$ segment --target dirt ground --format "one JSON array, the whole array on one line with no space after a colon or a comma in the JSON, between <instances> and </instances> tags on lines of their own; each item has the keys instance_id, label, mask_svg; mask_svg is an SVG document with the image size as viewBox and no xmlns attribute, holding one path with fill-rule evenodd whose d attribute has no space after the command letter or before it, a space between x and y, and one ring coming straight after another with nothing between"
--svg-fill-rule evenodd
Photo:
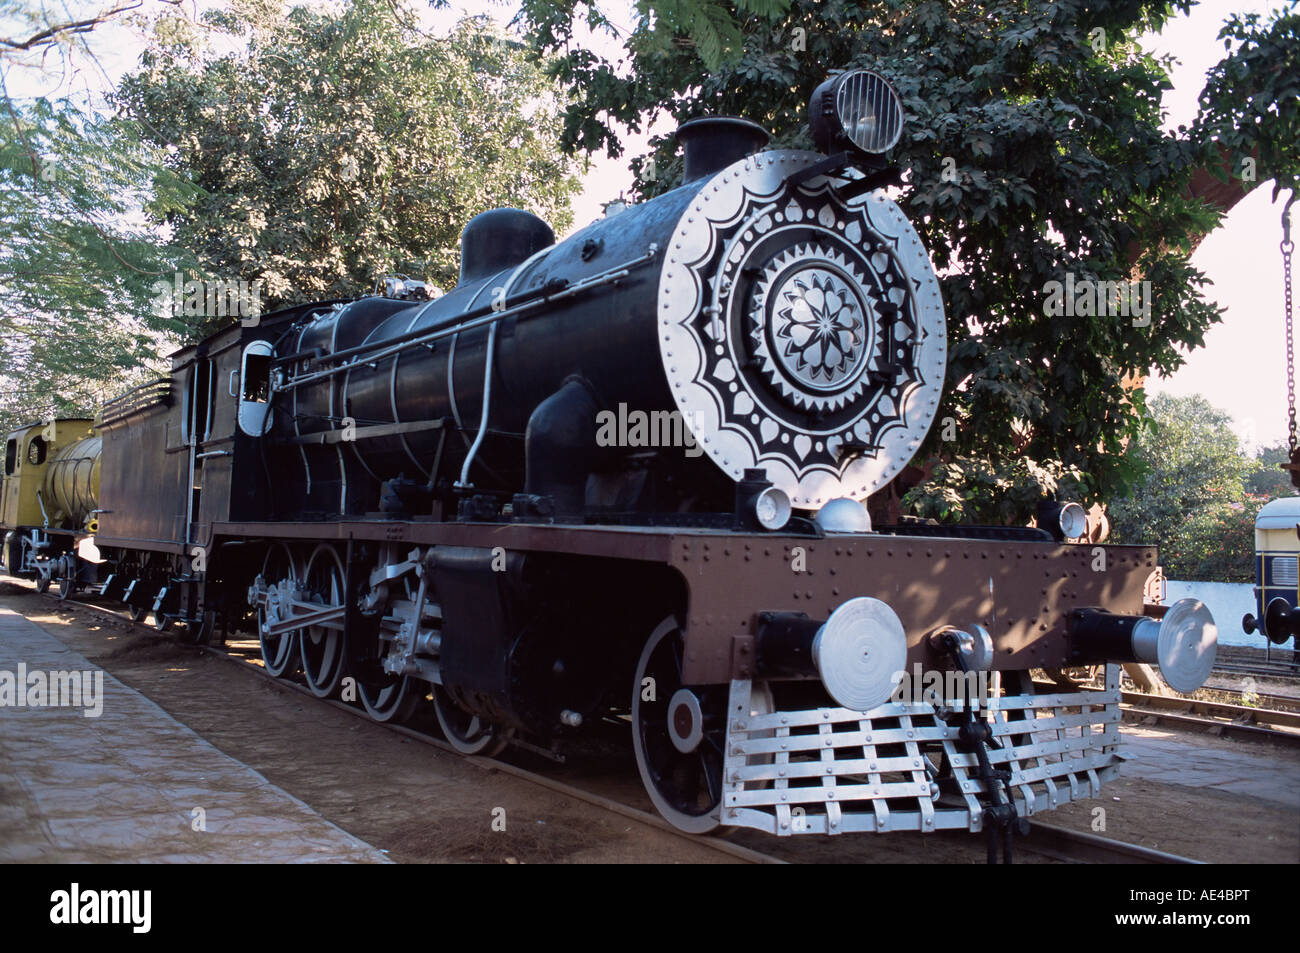
<instances>
[{"instance_id":1,"label":"dirt ground","mask_svg":"<svg viewBox=\"0 0 1300 953\"><path fill-rule=\"evenodd\" d=\"M346 831L382 850L397 862L668 862L719 863L730 859L713 850L605 812L397 734L265 680L222 659L84 609L68 609L19 585L0 581L0 601L146 696L229 756L248 765Z\"/></svg>"},{"instance_id":2,"label":"dirt ground","mask_svg":"<svg viewBox=\"0 0 1300 953\"><path fill-rule=\"evenodd\" d=\"M404 862L538 863L543 862L731 862L728 856L384 729L263 679L237 665L86 609L64 606L22 585L0 581L0 601L152 700L226 754L245 763L343 829ZM1127 777L1104 787L1101 800L1072 803L1038 818L1047 823L1091 832L1095 806L1107 808L1106 836L1212 862L1300 862L1300 818L1275 803L1256 798ZM980 836L948 835L775 840L752 831L733 834L732 842L797 862L983 862L983 845ZM640 788L629 746L607 746L561 767L522 753L511 758L522 766L590 789L589 780L600 777L600 792L651 809ZM1225 747L1300 764L1300 752L1275 745L1183 734L1188 743ZM504 808L505 831L493 829Z\"/></svg>"}]
</instances>

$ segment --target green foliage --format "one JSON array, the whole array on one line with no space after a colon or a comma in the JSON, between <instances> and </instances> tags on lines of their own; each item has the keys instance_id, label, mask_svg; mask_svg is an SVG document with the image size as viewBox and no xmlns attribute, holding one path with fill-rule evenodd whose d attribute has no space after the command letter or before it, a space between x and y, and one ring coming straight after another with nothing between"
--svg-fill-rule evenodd
<instances>
[{"instance_id":1,"label":"green foliage","mask_svg":"<svg viewBox=\"0 0 1300 953\"><path fill-rule=\"evenodd\" d=\"M296 7L283 14L278 3L243 3L207 17L210 27L227 38L218 49L201 47L169 18L160 19L139 71L123 80L119 102L146 124L151 142L172 150L171 165L203 187L206 196L191 210L167 219L210 274L229 280L261 281L266 309L307 300L354 295L370 289L381 275L401 272L449 286L456 281L459 231L472 215L501 204L531 209L561 229L569 223L568 200L579 188L570 161L557 151L560 105L543 70L524 50L480 19L465 20L444 40L418 32L407 10L381 0L358 0L339 9Z\"/></svg>"},{"instance_id":2,"label":"green foliage","mask_svg":"<svg viewBox=\"0 0 1300 953\"><path fill-rule=\"evenodd\" d=\"M1182 398L1162 395L1151 402L1152 424L1128 447L1128 454L1144 472L1127 496L1110 502L1109 511L1114 535L1119 542L1167 541L1190 514L1216 502L1240 503L1244 497L1245 458L1241 454L1230 416L1212 406L1200 395Z\"/></svg>"},{"instance_id":3,"label":"green foliage","mask_svg":"<svg viewBox=\"0 0 1300 953\"><path fill-rule=\"evenodd\" d=\"M1300 124L1300 15L1293 11L1278 14L1263 24L1258 14L1231 15L1218 35L1227 50L1234 51L1210 71L1200 99L1201 110L1193 131L1198 141L1217 143L1230 157L1225 166L1214 168L1226 182L1230 172L1240 175L1246 158L1257 158L1259 167L1266 172L1258 180L1276 176L1273 192L1274 202L1282 189L1295 187L1300 161L1296 132Z\"/></svg>"},{"instance_id":4,"label":"green foliage","mask_svg":"<svg viewBox=\"0 0 1300 953\"><path fill-rule=\"evenodd\" d=\"M1038 478L1047 492L1053 475L1084 473L1090 499L1115 497L1138 476L1124 449L1147 415L1140 380L1153 370L1167 374L1182 365L1185 349L1199 346L1220 312L1201 292L1206 278L1189 261L1195 241L1218 223L1218 213L1185 197L1193 169L1257 147L1259 180L1300 181L1294 64L1297 46L1294 16L1230 22L1225 35L1233 49L1208 84L1197 125L1171 133L1162 131L1161 95L1170 87L1167 65L1142 52L1134 39L1191 5L1189 1L987 0L958 4L929 0L793 0L782 13L737 12L740 54L710 69L697 37L667 44L655 40L644 20L628 41L630 63L610 63L572 44L574 23L595 6L575 0L524 0L520 15L539 51L563 51L552 72L574 95L565 117L564 144L575 151L620 153L616 123L635 130L661 109L680 121L705 113L742 115L772 130L776 147L809 148L805 107L812 90L834 70L862 66L885 74L902 97L908 122L891 157L906 173L900 201L939 269L950 340L947 386L938 418L957 422L956 441L943 442L937 425L916 458L948 462L911 501L922 513L984 513L1001 507L967 499L957 487L958 471L1000 489ZM1128 316L1051 317L1045 312L1046 285L1071 273L1077 281L1151 282L1150 326L1135 326ZM670 189L679 181L680 164L671 136L654 140L654 163L634 161L643 198ZM670 23L682 24L683 5L673 3ZM1015 523L1033 515L1017 505Z\"/></svg>"},{"instance_id":5,"label":"green foliage","mask_svg":"<svg viewBox=\"0 0 1300 953\"><path fill-rule=\"evenodd\" d=\"M1244 480L1247 494L1262 497L1265 501L1282 497L1300 495L1300 491L1291 482L1289 472L1281 469L1280 464L1289 463L1289 454L1285 444L1279 443L1273 446L1260 448L1249 465Z\"/></svg>"},{"instance_id":6,"label":"green foliage","mask_svg":"<svg viewBox=\"0 0 1300 953\"><path fill-rule=\"evenodd\" d=\"M1233 503L1216 502L1190 515L1170 540L1161 546L1161 561L1166 577L1174 579L1226 582L1254 582L1254 521L1264 500L1248 496L1243 502Z\"/></svg>"},{"instance_id":7,"label":"green foliage","mask_svg":"<svg viewBox=\"0 0 1300 953\"><path fill-rule=\"evenodd\" d=\"M68 100L18 103L5 99L0 130L0 375L0 433L48 415L93 414L100 401L156 367L158 351L177 341L187 330L181 322L151 314L152 283L187 265L186 256L143 223L141 213L160 217L178 213L194 198L195 189L161 165L157 150L144 145L136 124L91 113Z\"/></svg>"},{"instance_id":8,"label":"green foliage","mask_svg":"<svg viewBox=\"0 0 1300 953\"><path fill-rule=\"evenodd\" d=\"M1067 468L1055 463L1040 465L1026 458L1019 459L1006 466L995 466L985 459L957 456L938 463L927 482L904 495L904 502L920 516L940 521L986 524L1007 524L1024 522L1026 512L1032 514L1045 493L1063 500L1079 500L1088 497L1084 475L1076 468Z\"/></svg>"},{"instance_id":9,"label":"green foliage","mask_svg":"<svg viewBox=\"0 0 1300 953\"><path fill-rule=\"evenodd\" d=\"M1266 498L1246 493L1245 479L1256 470L1256 462L1242 455L1230 416L1212 406L1200 395L1182 398L1162 395L1150 402L1154 422L1129 447L1128 454L1144 472L1127 496L1112 501L1108 507L1114 542L1158 543L1167 578L1218 581L1249 581L1253 573L1253 520Z\"/></svg>"}]
</instances>

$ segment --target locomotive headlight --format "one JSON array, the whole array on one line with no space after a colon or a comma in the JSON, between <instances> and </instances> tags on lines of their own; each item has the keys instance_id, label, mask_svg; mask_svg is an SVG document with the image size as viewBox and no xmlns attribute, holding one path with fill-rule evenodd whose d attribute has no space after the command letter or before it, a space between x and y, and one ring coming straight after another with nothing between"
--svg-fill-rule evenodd
<instances>
[{"instance_id":1,"label":"locomotive headlight","mask_svg":"<svg viewBox=\"0 0 1300 953\"><path fill-rule=\"evenodd\" d=\"M783 528L789 521L792 511L792 506L789 496L779 488L769 487L757 495L754 501L754 515L759 524L766 530L777 530Z\"/></svg>"},{"instance_id":2,"label":"locomotive headlight","mask_svg":"<svg viewBox=\"0 0 1300 953\"><path fill-rule=\"evenodd\" d=\"M1037 521L1040 528L1045 529L1061 540L1075 539L1085 536L1088 531L1088 517L1082 506L1073 502L1059 503L1049 500L1040 504Z\"/></svg>"},{"instance_id":3,"label":"locomotive headlight","mask_svg":"<svg viewBox=\"0 0 1300 953\"><path fill-rule=\"evenodd\" d=\"M792 501L786 492L773 485L762 468L746 468L735 490L735 512L738 522L738 527L753 530L777 531L785 527L792 515Z\"/></svg>"},{"instance_id":4,"label":"locomotive headlight","mask_svg":"<svg viewBox=\"0 0 1300 953\"><path fill-rule=\"evenodd\" d=\"M1079 538L1085 535L1087 531L1087 517L1085 512L1079 504L1071 502L1064 505L1058 514L1057 525L1064 538L1069 539Z\"/></svg>"},{"instance_id":5,"label":"locomotive headlight","mask_svg":"<svg viewBox=\"0 0 1300 953\"><path fill-rule=\"evenodd\" d=\"M811 133L820 150L828 154L849 145L863 152L874 154L884 153L895 145L901 136L903 112L900 98L884 78L873 72L865 70L852 70L826 81L815 90L810 100L809 115Z\"/></svg>"}]
</instances>

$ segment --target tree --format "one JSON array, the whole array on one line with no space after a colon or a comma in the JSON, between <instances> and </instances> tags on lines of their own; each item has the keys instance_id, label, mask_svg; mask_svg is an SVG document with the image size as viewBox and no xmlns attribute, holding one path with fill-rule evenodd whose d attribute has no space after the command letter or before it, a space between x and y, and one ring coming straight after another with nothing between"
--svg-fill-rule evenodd
<instances>
[{"instance_id":1,"label":"tree","mask_svg":"<svg viewBox=\"0 0 1300 953\"><path fill-rule=\"evenodd\" d=\"M1199 346L1219 311L1201 292L1205 279L1189 262L1193 243L1218 223L1218 212L1188 195L1191 176L1203 165L1291 185L1300 180L1300 101L1294 86L1300 70L1299 15L1230 20L1222 35L1232 51L1211 75L1196 125L1163 133L1160 94L1169 87L1167 66L1141 51L1134 40L1191 2L978 0L969 3L825 0L795 0L774 16L739 11L740 47L710 72L695 38L679 34L668 44L661 35L699 7L732 8L705 0L639 4L642 18L628 40L629 62L615 64L573 45L575 20L595 6L575 0L523 0L520 17L540 52L564 51L553 72L575 95L566 115L565 142L573 150L620 152L616 123L635 128L662 109L680 121L704 113L743 115L771 129L777 146L808 148L805 109L811 90L835 69L872 68L889 79L903 100L909 123L891 158L906 172L900 200L940 271L951 339L947 386L938 417L955 421L955 440L936 426L916 459L942 462L907 499L922 514L1025 521L1033 498L1073 475L1086 500L1116 496L1138 475L1124 445L1138 434L1148 410L1140 381L1152 370L1168 374L1184 361L1179 349ZM1049 289L1069 276L1076 282L1149 282L1146 317L1099 316L1081 307L1072 319L1052 308ZM654 163L634 160L643 197L674 187L681 169L670 136L654 140ZM997 492L966 493L976 473L986 486L1022 486L1013 515ZM669 12L665 27L651 13Z\"/></svg>"},{"instance_id":2,"label":"tree","mask_svg":"<svg viewBox=\"0 0 1300 953\"><path fill-rule=\"evenodd\" d=\"M27 6L5 11L14 17L5 27L17 27L17 31L0 37L0 56L12 57L27 53L43 53L75 36L82 35L118 16L141 8L143 0L128 0L124 2L88 9L84 13L74 14L66 3L60 12L52 16L43 5L37 7Z\"/></svg>"},{"instance_id":3,"label":"tree","mask_svg":"<svg viewBox=\"0 0 1300 953\"><path fill-rule=\"evenodd\" d=\"M1216 503L1192 514L1169 542L1161 545L1161 563L1167 579L1221 582L1254 582L1254 522L1264 500L1248 495L1244 502L1234 504Z\"/></svg>"},{"instance_id":4,"label":"tree","mask_svg":"<svg viewBox=\"0 0 1300 953\"><path fill-rule=\"evenodd\" d=\"M92 415L105 398L158 368L159 348L178 341L187 329L182 322L151 314L152 283L184 266L184 250L169 245L138 219L142 209L160 217L180 210L193 196L189 185L161 166L156 151L143 145L137 127L114 118L89 115L74 102L39 99L26 105L5 101L8 122L0 122L0 327L0 432L51 415Z\"/></svg>"},{"instance_id":5,"label":"tree","mask_svg":"<svg viewBox=\"0 0 1300 953\"><path fill-rule=\"evenodd\" d=\"M1248 494L1261 497L1267 500L1296 495L1300 493L1291 482L1287 472L1280 468L1291 460L1286 444L1280 443L1270 447L1261 447L1251 462L1245 477L1245 486Z\"/></svg>"},{"instance_id":6,"label":"tree","mask_svg":"<svg viewBox=\"0 0 1300 953\"><path fill-rule=\"evenodd\" d=\"M1114 542L1159 543L1166 575L1171 578L1219 581L1247 581L1253 577L1253 520L1265 498L1247 493L1244 479L1254 470L1254 463L1241 452L1231 418L1200 396L1180 397L1160 395L1151 402L1153 422L1127 449L1142 473L1129 495L1113 500L1108 508Z\"/></svg>"},{"instance_id":7,"label":"tree","mask_svg":"<svg viewBox=\"0 0 1300 953\"><path fill-rule=\"evenodd\" d=\"M182 321L151 313L152 284L194 263L149 222L181 210L196 194L192 187L162 165L160 151L146 145L137 125L105 110L102 93L86 78L106 75L96 55L105 24L124 30L126 17L144 6L141 0L101 3L72 0L52 6L26 2L6 5L0 45L0 311L0 433L51 415L93 415L103 399L162 369L158 354L176 345L189 329Z\"/></svg>"},{"instance_id":8,"label":"tree","mask_svg":"<svg viewBox=\"0 0 1300 953\"><path fill-rule=\"evenodd\" d=\"M1135 483L1131 493L1112 502L1109 509L1114 536L1118 541L1139 542L1169 539L1188 516L1214 502L1241 503L1245 494L1243 479L1247 468L1228 414L1213 407L1203 396L1179 397L1161 395L1151 402L1152 423L1127 450L1144 475Z\"/></svg>"},{"instance_id":9,"label":"tree","mask_svg":"<svg viewBox=\"0 0 1300 953\"><path fill-rule=\"evenodd\" d=\"M578 187L571 164L557 149L560 106L540 65L483 20L464 20L446 40L419 33L402 7L381 0L358 0L338 10L296 7L284 14L277 3L243 3L207 16L208 26L226 36L225 52L196 43L190 31L170 31L162 19L138 71L122 81L119 102L147 124L152 142L172 150L171 165L206 190L195 208L169 217L180 241L195 252L207 273L225 280L260 281L266 307L365 292L383 275L401 272L447 284L456 281L459 231L471 216L496 205L528 208L562 228L569 223L568 200Z\"/></svg>"}]
</instances>

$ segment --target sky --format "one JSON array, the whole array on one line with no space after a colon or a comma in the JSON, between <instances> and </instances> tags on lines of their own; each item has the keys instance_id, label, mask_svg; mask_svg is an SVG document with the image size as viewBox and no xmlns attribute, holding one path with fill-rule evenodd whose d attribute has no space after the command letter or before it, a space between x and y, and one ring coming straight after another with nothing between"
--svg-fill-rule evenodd
<instances>
[{"instance_id":1,"label":"sky","mask_svg":"<svg viewBox=\"0 0 1300 953\"><path fill-rule=\"evenodd\" d=\"M1147 391L1184 396L1200 393L1216 406L1232 414L1240 438L1247 447L1285 442L1287 426L1285 339L1284 335L1281 244L1281 214L1289 196L1284 190L1275 205L1271 202L1272 182L1255 189L1233 208L1219 229L1207 236L1193 255L1192 262L1213 282L1203 293L1228 311L1206 336L1205 346L1190 353L1187 363L1168 379L1150 378ZM1207 70L1225 55L1222 42L1214 40L1220 25L1232 12L1265 12L1287 4L1207 0L1147 41L1154 52L1174 55L1180 61L1171 74L1174 89L1165 95L1170 126L1189 123L1196 115L1196 100ZM1300 205L1293 207L1293 239L1300 243ZM1298 277L1293 263L1292 285Z\"/></svg>"},{"instance_id":2,"label":"sky","mask_svg":"<svg viewBox=\"0 0 1300 953\"><path fill-rule=\"evenodd\" d=\"M1201 242L1192 261L1210 280L1203 293L1226 310L1222 322L1207 333L1204 347L1191 351L1184 367L1166 379L1148 378L1149 394L1201 395L1233 417L1241 441L1249 449L1286 440L1286 370L1284 337L1280 217L1288 193L1271 203L1271 183L1263 183L1232 209L1221 227ZM1173 89L1165 95L1168 128L1191 122L1206 71L1224 55L1223 44L1215 39L1220 25L1232 12L1264 12L1288 5L1278 0L1204 0L1188 15L1174 18L1159 35L1145 38L1143 46L1159 54L1174 56ZM644 133L624 136L625 155L617 161L595 156L583 180L583 190L574 203L574 231L600 215L604 203L631 189L630 159L647 151L648 137L671 128L663 118ZM516 6L499 0L460 0L442 11L422 10L423 20L434 32L447 29L463 15L486 13L504 25ZM113 77L132 66L137 43L114 41L110 32L97 45L105 73ZM616 22L630 28L634 17L628 0L609 0L601 8ZM606 57L618 57L619 40L602 35L583 39ZM24 78L9 77L11 95L51 91ZM73 78L78 87L103 87L107 80L90 69ZM1293 220L1300 244L1300 205ZM187 5L210 6L209 0L191 0Z\"/></svg>"}]
</instances>

